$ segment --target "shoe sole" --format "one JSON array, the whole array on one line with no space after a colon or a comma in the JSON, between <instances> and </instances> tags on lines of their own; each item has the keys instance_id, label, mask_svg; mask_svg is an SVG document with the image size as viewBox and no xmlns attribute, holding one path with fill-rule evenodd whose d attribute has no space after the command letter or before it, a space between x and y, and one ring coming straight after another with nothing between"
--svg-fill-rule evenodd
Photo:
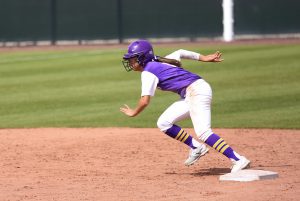
<instances>
[{"instance_id":1,"label":"shoe sole","mask_svg":"<svg viewBox=\"0 0 300 201\"><path fill-rule=\"evenodd\" d=\"M206 149L200 156L199 154L199 157L190 163L189 164L185 164L186 166L190 166L197 162L200 158L201 157L205 155L209 150L210 149Z\"/></svg>"}]
</instances>

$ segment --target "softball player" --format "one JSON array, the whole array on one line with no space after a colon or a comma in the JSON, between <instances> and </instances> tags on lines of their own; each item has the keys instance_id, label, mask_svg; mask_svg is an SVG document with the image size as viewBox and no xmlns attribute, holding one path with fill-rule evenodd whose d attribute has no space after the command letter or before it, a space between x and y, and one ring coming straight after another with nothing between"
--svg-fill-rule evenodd
<instances>
[{"instance_id":1,"label":"softball player","mask_svg":"<svg viewBox=\"0 0 300 201\"><path fill-rule=\"evenodd\" d=\"M127 53L123 57L123 65L128 72L132 70L141 72L142 89L141 96L136 107L132 109L128 105L124 104L119 110L126 115L132 117L136 116L141 112L149 105L151 97L154 96L156 88L166 91L171 91L177 93L181 98L166 109L157 121L157 125L160 130L169 136L184 143L190 147L189 155L184 165L190 166L195 163L199 158L207 153L208 149L205 144L199 142L190 135L179 126L174 123L187 118L191 118L197 137L208 145L224 155L232 161L232 167L231 172L236 172L247 167L251 163L247 158L238 154L219 136L212 131L211 126L211 107L212 91L210 85L201 77L186 70L181 67L181 59L189 59L207 62L222 62L221 53L217 52L209 55L205 55L185 50L178 50L163 58L154 55L152 46L147 40L137 40L129 45Z\"/></svg>"}]
</instances>

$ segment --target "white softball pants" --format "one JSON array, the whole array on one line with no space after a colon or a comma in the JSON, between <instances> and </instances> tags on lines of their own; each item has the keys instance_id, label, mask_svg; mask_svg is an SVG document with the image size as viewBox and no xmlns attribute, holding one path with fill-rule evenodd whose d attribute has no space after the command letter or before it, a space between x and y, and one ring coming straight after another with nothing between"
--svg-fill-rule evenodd
<instances>
[{"instance_id":1,"label":"white softball pants","mask_svg":"<svg viewBox=\"0 0 300 201\"><path fill-rule=\"evenodd\" d=\"M184 119L191 118L195 132L198 138L204 142L206 141L209 136L213 133L211 129L211 109L212 91L210 86L204 79L199 79L190 85L186 90L186 98L178 101L174 103L166 109L163 113L159 118L157 122L157 125L160 130L164 132L173 126L173 124Z\"/></svg>"}]
</instances>

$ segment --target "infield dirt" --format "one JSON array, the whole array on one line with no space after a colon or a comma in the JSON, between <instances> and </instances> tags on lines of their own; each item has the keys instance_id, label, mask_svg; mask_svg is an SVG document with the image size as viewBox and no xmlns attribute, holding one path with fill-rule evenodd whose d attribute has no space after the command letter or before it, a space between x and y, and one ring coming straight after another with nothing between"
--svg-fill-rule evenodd
<instances>
[{"instance_id":1,"label":"infield dirt","mask_svg":"<svg viewBox=\"0 0 300 201\"><path fill-rule=\"evenodd\" d=\"M185 167L183 163L188 154L188 148L183 144L170 138L156 129L124 128L89 128L75 129L43 128L41 129L0 129L0 154L1 158L0 191L0 201L35 201L40 200L71 201L87 200L94 201L104 200L117 201L142 201L146 200L159 201L237 200L246 200L250 201L265 200L279 201L288 200L300 200L300 130L243 129L214 129L214 131L224 138L237 152L248 157L252 161L251 169L257 169L274 171L279 173L279 179L250 182L219 182L219 176L230 172L231 163L228 159L213 149L193 166ZM187 129L192 135L193 129Z\"/></svg>"}]
</instances>

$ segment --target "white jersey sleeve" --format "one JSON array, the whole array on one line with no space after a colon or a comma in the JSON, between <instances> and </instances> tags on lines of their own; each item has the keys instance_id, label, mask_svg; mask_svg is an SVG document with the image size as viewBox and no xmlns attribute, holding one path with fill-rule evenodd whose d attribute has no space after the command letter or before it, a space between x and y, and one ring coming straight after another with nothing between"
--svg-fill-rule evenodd
<instances>
[{"instance_id":1,"label":"white jersey sleeve","mask_svg":"<svg viewBox=\"0 0 300 201\"><path fill-rule=\"evenodd\" d=\"M179 61L181 61L181 59L188 59L195 60L199 60L199 59L201 56L201 54L194 52L182 49L180 49L164 57L170 59L175 59Z\"/></svg>"},{"instance_id":2,"label":"white jersey sleeve","mask_svg":"<svg viewBox=\"0 0 300 201\"><path fill-rule=\"evenodd\" d=\"M157 85L159 81L158 77L154 75L154 74L147 71L143 71L141 74L142 89L141 96L143 96L147 95L154 96Z\"/></svg>"}]
</instances>

